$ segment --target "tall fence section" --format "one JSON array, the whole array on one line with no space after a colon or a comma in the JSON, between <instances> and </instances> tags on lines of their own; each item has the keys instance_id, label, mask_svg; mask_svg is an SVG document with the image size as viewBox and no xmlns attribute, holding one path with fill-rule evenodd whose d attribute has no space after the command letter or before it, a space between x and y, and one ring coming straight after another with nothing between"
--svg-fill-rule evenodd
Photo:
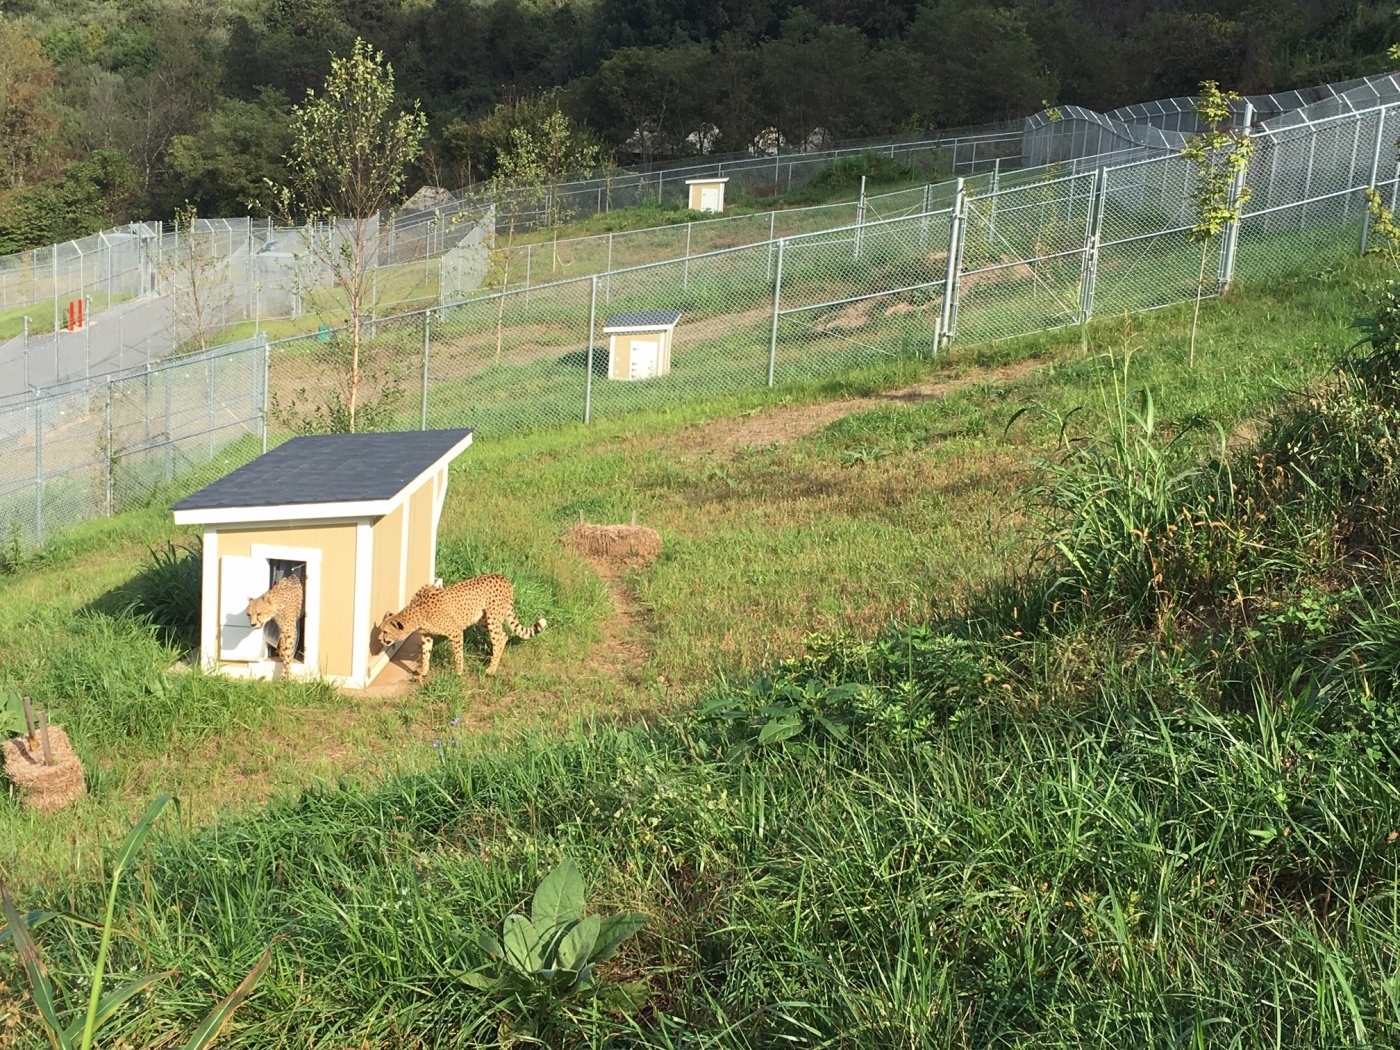
<instances>
[{"instance_id":1,"label":"tall fence section","mask_svg":"<svg viewBox=\"0 0 1400 1050\"><path fill-rule=\"evenodd\" d=\"M994 340L1187 301L1195 296L1203 249L1185 236L1195 221L1188 198L1198 176L1192 163L1173 153L1126 160L1117 152L1098 165L1081 158L1033 172L993 171L856 204L856 214L833 209L838 224L819 229L779 228L783 213L758 219L774 224L747 243L722 244L701 221L666 229L664 237L688 237L690 249L665 260L624 266L616 237L577 242L575 265L588 270L602 255L602 271L521 286L411 313L366 319L359 334L358 428L375 429L472 425L484 437L591 421L694 399L824 376L900 356L929 356L950 342ZM0 435L9 453L0 462L0 519L23 545L39 543L56 528L150 500L258 452L268 435L343 423L354 332L340 328L271 343L261 339L0 405ZM1375 187L1394 203L1400 181L1393 145L1400 134L1400 102L1255 130L1255 154L1245 179L1252 192L1240 223L1206 246L1211 293L1240 276L1257 279L1365 251L1369 228L1362 190ZM627 340L609 328L677 315L668 349L639 370L619 362ZM538 254L508 264L540 267Z\"/></svg>"}]
</instances>

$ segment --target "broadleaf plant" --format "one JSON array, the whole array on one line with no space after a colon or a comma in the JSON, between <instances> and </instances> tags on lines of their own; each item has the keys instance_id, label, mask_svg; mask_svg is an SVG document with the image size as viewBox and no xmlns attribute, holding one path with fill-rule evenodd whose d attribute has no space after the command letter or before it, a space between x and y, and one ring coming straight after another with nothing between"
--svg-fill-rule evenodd
<instances>
[{"instance_id":1,"label":"broadleaf plant","mask_svg":"<svg viewBox=\"0 0 1400 1050\"><path fill-rule=\"evenodd\" d=\"M638 912L620 912L605 918L584 914L585 888L581 872L573 859L566 859L544 877L533 896L529 917L515 912L504 919L500 938L484 930L475 940L488 957L486 965L459 976L468 986L497 996L521 1033L538 1039L567 1019L570 1008L592 1000L623 1011L637 1008L645 999L645 983L600 984L594 968L614 957L622 944L645 926L650 917Z\"/></svg>"}]
</instances>

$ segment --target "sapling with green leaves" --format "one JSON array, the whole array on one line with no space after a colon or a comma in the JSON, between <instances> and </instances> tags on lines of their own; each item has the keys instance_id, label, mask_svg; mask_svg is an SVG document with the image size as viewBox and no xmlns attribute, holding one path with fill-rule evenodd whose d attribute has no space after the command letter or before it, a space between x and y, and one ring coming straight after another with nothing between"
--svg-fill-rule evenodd
<instances>
[{"instance_id":1,"label":"sapling with green leaves","mask_svg":"<svg viewBox=\"0 0 1400 1050\"><path fill-rule=\"evenodd\" d=\"M176 971L135 976L103 996L104 982L115 918L117 896L122 877L132 864L170 797L163 795L153 800L119 847L112 864L105 913L100 925L74 916L43 912L21 915L4 884L0 881L0 905L5 921L0 940L12 942L29 983L30 994L54 1050L92 1050L98 1030L127 1003ZM100 930L99 947L89 975L90 992L86 1011L64 1010L61 996L46 968L31 929L57 917ZM270 947L240 983L204 1017L184 1046L184 1050L203 1050L214 1042L240 1004L249 996L271 963Z\"/></svg>"},{"instance_id":2,"label":"sapling with green leaves","mask_svg":"<svg viewBox=\"0 0 1400 1050\"><path fill-rule=\"evenodd\" d=\"M292 146L286 158L289 179L285 186L269 186L283 215L312 223L308 236L310 251L328 271L349 312L344 429L355 433L362 380L362 325L371 308L371 282L379 255L379 213L401 202L407 167L419 156L428 124L416 101L407 112L396 105L393 67L363 39L357 39L349 56L333 56L321 96L309 90L304 104L292 107Z\"/></svg>"},{"instance_id":3,"label":"sapling with green leaves","mask_svg":"<svg viewBox=\"0 0 1400 1050\"><path fill-rule=\"evenodd\" d=\"M499 257L501 291L508 290L515 237L528 218L554 231L556 253L558 227L570 217L571 210L562 200L558 190L565 177L574 173L588 173L597 165L598 150L572 127L567 117L556 108L533 127L518 126L511 129L508 145L498 153L496 169L487 186L499 220L505 223L506 243ZM498 300L496 336L496 360L499 365L502 347L504 300L503 295Z\"/></svg>"},{"instance_id":4,"label":"sapling with green leaves","mask_svg":"<svg viewBox=\"0 0 1400 1050\"><path fill-rule=\"evenodd\" d=\"M638 912L620 912L605 918L584 914L585 888L581 872L573 859L566 859L543 878L532 899L530 917L512 913L504 920L500 937L483 931L477 941L489 958L487 966L460 976L468 986L497 996L523 1034L538 1037L558 1023L560 1011L595 999L615 1009L633 1010L645 1000L645 983L603 984L597 979L596 966L614 957L622 944L645 926L650 917Z\"/></svg>"},{"instance_id":5,"label":"sapling with green leaves","mask_svg":"<svg viewBox=\"0 0 1400 1050\"><path fill-rule=\"evenodd\" d=\"M1208 80L1201 83L1201 93L1194 108L1205 129L1189 138L1181 154L1196 164L1197 178L1189 198L1197 220L1187 233L1188 239L1202 247L1190 341L1190 364L1193 368L1200 307L1205 283L1205 269L1210 245L1223 230L1238 222L1251 191L1239 178L1246 170L1253 153L1254 143L1247 130L1235 130L1230 124L1233 113L1230 103L1243 101L1239 93L1221 91L1216 81Z\"/></svg>"}]
</instances>

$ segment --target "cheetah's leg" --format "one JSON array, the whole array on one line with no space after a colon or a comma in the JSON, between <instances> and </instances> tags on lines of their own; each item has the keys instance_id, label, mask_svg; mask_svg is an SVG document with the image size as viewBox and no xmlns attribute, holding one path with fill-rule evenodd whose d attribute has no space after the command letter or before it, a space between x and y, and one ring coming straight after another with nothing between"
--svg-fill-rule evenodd
<instances>
[{"instance_id":1,"label":"cheetah's leg","mask_svg":"<svg viewBox=\"0 0 1400 1050\"><path fill-rule=\"evenodd\" d=\"M460 631L456 631L448 637L453 651L456 669L459 676L463 674L465 670L463 649L464 649L463 635Z\"/></svg>"},{"instance_id":2,"label":"cheetah's leg","mask_svg":"<svg viewBox=\"0 0 1400 1050\"><path fill-rule=\"evenodd\" d=\"M295 627L287 628L279 621L277 625L278 633L278 655L283 667L283 678L291 678L292 662L295 652Z\"/></svg>"},{"instance_id":3,"label":"cheetah's leg","mask_svg":"<svg viewBox=\"0 0 1400 1050\"><path fill-rule=\"evenodd\" d=\"M421 681L427 678L433 644L433 640L430 634L424 632L419 635L421 640L420 649L420 658L415 676Z\"/></svg>"},{"instance_id":4,"label":"cheetah's leg","mask_svg":"<svg viewBox=\"0 0 1400 1050\"><path fill-rule=\"evenodd\" d=\"M493 619L488 624L488 630L491 646L491 658L486 673L488 675L495 675L507 642L507 635L500 623Z\"/></svg>"}]
</instances>

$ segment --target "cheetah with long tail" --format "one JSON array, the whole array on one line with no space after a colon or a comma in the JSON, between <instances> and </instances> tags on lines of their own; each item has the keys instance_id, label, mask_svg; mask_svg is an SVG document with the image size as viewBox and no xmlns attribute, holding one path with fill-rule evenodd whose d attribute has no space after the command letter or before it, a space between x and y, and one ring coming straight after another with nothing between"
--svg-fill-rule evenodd
<instances>
[{"instance_id":1,"label":"cheetah with long tail","mask_svg":"<svg viewBox=\"0 0 1400 1050\"><path fill-rule=\"evenodd\" d=\"M493 676L497 671L508 637L501 623L507 624L517 636L526 639L533 637L548 626L543 617L527 630L518 621L514 609L513 588L509 580L502 576L492 574L474 577L443 588L428 585L422 586L402 611L385 617L378 629L382 644L389 645L416 631L422 634L422 654L416 674L420 682L426 675L430 660L433 635L446 637L453 650L457 674L464 673L463 630L484 620L491 644L491 657L486 673Z\"/></svg>"}]
</instances>

